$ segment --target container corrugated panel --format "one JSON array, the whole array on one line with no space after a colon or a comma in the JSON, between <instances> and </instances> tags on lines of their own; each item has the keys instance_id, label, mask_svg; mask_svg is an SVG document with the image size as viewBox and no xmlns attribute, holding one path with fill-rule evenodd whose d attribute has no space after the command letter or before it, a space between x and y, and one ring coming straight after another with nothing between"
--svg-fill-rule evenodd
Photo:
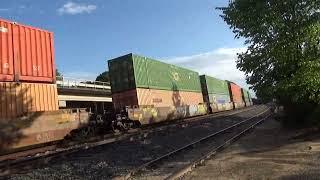
<instances>
[{"instance_id":1,"label":"container corrugated panel","mask_svg":"<svg viewBox=\"0 0 320 180\"><path fill-rule=\"evenodd\" d=\"M218 94L210 94L208 95L209 99L210 104L211 103L222 104L229 103L231 102L230 97L230 95Z\"/></svg>"},{"instance_id":2,"label":"container corrugated panel","mask_svg":"<svg viewBox=\"0 0 320 180\"><path fill-rule=\"evenodd\" d=\"M113 60L108 61L110 80L111 82L112 92L115 93L121 92L133 89L137 88L136 87L133 66L132 55L130 54L120 57L119 57Z\"/></svg>"},{"instance_id":3,"label":"container corrugated panel","mask_svg":"<svg viewBox=\"0 0 320 180\"><path fill-rule=\"evenodd\" d=\"M124 91L126 92L114 93L112 95L112 99L115 110L117 110L118 111L127 106L135 106L139 105L138 102L137 92L136 89L132 89L134 90Z\"/></svg>"},{"instance_id":4,"label":"container corrugated panel","mask_svg":"<svg viewBox=\"0 0 320 180\"><path fill-rule=\"evenodd\" d=\"M234 83L231 82L229 83L230 85L232 100L235 103L243 103L243 100L241 91L241 87Z\"/></svg>"},{"instance_id":5,"label":"container corrugated panel","mask_svg":"<svg viewBox=\"0 0 320 180\"><path fill-rule=\"evenodd\" d=\"M7 121L1 121L0 136L0 144L1 150L12 150L18 148L60 140L70 133L72 130L77 129L88 124L89 120L89 113L83 110L72 111L68 109L69 110L64 110L41 112L35 112L26 114L22 117Z\"/></svg>"},{"instance_id":6,"label":"container corrugated panel","mask_svg":"<svg viewBox=\"0 0 320 180\"><path fill-rule=\"evenodd\" d=\"M17 75L16 80L32 82L55 82L55 72L53 38L53 33L43 30L35 28L28 26L17 24L13 24L13 37L14 53L15 73Z\"/></svg>"},{"instance_id":7,"label":"container corrugated panel","mask_svg":"<svg viewBox=\"0 0 320 180\"><path fill-rule=\"evenodd\" d=\"M202 94L197 92L175 91L162 90L152 89L137 88L137 89L127 91L119 93L114 93L112 96L115 109L119 110L127 106L142 106L163 107L177 107L189 105L197 105L203 103L203 98Z\"/></svg>"},{"instance_id":8,"label":"container corrugated panel","mask_svg":"<svg viewBox=\"0 0 320 180\"><path fill-rule=\"evenodd\" d=\"M138 88L137 91L139 105L151 105L155 107L168 107L172 106L176 107L188 105L195 105L202 104L203 102L203 98L202 93L197 92L177 91L173 91L154 89L148 89Z\"/></svg>"},{"instance_id":9,"label":"container corrugated panel","mask_svg":"<svg viewBox=\"0 0 320 180\"><path fill-rule=\"evenodd\" d=\"M13 33L12 29L12 25L10 22L6 21L0 19L0 81L13 81L14 79L14 71L13 54L13 50L12 33Z\"/></svg>"},{"instance_id":10,"label":"container corrugated panel","mask_svg":"<svg viewBox=\"0 0 320 180\"><path fill-rule=\"evenodd\" d=\"M242 88L241 90L242 90L243 99L246 105L246 106L250 106L251 104L251 100L249 91L246 90Z\"/></svg>"},{"instance_id":11,"label":"container corrugated panel","mask_svg":"<svg viewBox=\"0 0 320 180\"><path fill-rule=\"evenodd\" d=\"M27 83L23 83L5 82L1 82L0 85L0 120L13 119L20 117L28 113L33 112L37 112L54 111L58 110L58 101L57 88L55 84L49 84Z\"/></svg>"},{"instance_id":12,"label":"container corrugated panel","mask_svg":"<svg viewBox=\"0 0 320 180\"><path fill-rule=\"evenodd\" d=\"M228 110L232 109L233 105L230 98L230 94L228 84L226 81L220 80L209 76L203 75L199 77L201 82L202 91L204 95L204 99L205 103L211 107L212 112L216 112L221 111Z\"/></svg>"},{"instance_id":13,"label":"container corrugated panel","mask_svg":"<svg viewBox=\"0 0 320 180\"><path fill-rule=\"evenodd\" d=\"M3 20L0 20L0 31L1 47L0 56L1 66L0 75L7 75L7 77L0 77L0 81L8 81L37 82L42 82L51 83L55 82L55 69L54 54L53 33L47 31L32 27L18 24Z\"/></svg>"},{"instance_id":14,"label":"container corrugated panel","mask_svg":"<svg viewBox=\"0 0 320 180\"><path fill-rule=\"evenodd\" d=\"M198 73L190 70L173 65L168 64L149 58L136 55L133 55L134 70L136 81L137 87L155 89L159 89L175 91L184 91L201 92L201 87ZM136 78L140 76L142 78Z\"/></svg>"},{"instance_id":15,"label":"container corrugated panel","mask_svg":"<svg viewBox=\"0 0 320 180\"><path fill-rule=\"evenodd\" d=\"M247 91L247 97L248 105L251 106L252 104L252 99L249 91Z\"/></svg>"},{"instance_id":16,"label":"container corrugated panel","mask_svg":"<svg viewBox=\"0 0 320 180\"><path fill-rule=\"evenodd\" d=\"M158 61L148 58L136 55L130 54L109 61L109 68L111 76L111 84L113 92L120 92L125 91L136 88L148 88L152 89L175 90L184 91L201 92L201 87L199 78L198 73L193 71ZM133 70L131 65L131 64L133 65Z\"/></svg>"},{"instance_id":17,"label":"container corrugated panel","mask_svg":"<svg viewBox=\"0 0 320 180\"><path fill-rule=\"evenodd\" d=\"M229 94L228 83L226 81L222 80L212 77L206 75L202 75L201 77L200 75L200 79L202 86L202 87L206 89L208 94L223 94L227 95Z\"/></svg>"},{"instance_id":18,"label":"container corrugated panel","mask_svg":"<svg viewBox=\"0 0 320 180\"><path fill-rule=\"evenodd\" d=\"M188 105L176 107L143 107L129 108L128 111L128 116L131 120L135 120L139 121L142 125L149 124L157 123L159 122L188 117L207 114L207 110L206 107L203 103L202 105Z\"/></svg>"}]
</instances>

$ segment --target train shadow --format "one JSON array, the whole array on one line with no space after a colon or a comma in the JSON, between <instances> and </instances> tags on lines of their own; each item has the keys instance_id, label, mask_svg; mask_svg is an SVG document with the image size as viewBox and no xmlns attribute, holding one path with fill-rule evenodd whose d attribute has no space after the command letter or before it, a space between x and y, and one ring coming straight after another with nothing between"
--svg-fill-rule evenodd
<instances>
[{"instance_id":1,"label":"train shadow","mask_svg":"<svg viewBox=\"0 0 320 180\"><path fill-rule=\"evenodd\" d=\"M37 112L38 113L30 112L34 109L35 104L34 99L27 94L30 92L30 87L25 87L20 84L16 83L15 84L9 83L0 83L0 128L0 153L3 153L9 150L13 147L20 143L21 139L27 138L23 132L28 130L27 129L32 126L34 120L41 116L41 113Z\"/></svg>"}]
</instances>

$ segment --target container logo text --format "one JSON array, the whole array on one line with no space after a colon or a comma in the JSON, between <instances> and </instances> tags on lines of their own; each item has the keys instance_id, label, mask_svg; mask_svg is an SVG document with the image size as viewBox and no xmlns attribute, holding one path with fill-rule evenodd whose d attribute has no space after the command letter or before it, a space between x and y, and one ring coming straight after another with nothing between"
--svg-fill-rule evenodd
<instances>
[{"instance_id":1,"label":"container logo text","mask_svg":"<svg viewBox=\"0 0 320 180\"><path fill-rule=\"evenodd\" d=\"M33 66L33 71L39 71L40 70L40 66L34 65Z\"/></svg>"},{"instance_id":2,"label":"container logo text","mask_svg":"<svg viewBox=\"0 0 320 180\"><path fill-rule=\"evenodd\" d=\"M5 33L9 32L8 31L8 29L4 27L0 27L0 32Z\"/></svg>"},{"instance_id":3,"label":"container logo text","mask_svg":"<svg viewBox=\"0 0 320 180\"><path fill-rule=\"evenodd\" d=\"M9 69L9 63L4 63L3 66L4 69Z\"/></svg>"},{"instance_id":4,"label":"container logo text","mask_svg":"<svg viewBox=\"0 0 320 180\"><path fill-rule=\"evenodd\" d=\"M179 81L180 77L179 79L179 74L175 72L176 73L172 73L173 78L175 81Z\"/></svg>"}]
</instances>

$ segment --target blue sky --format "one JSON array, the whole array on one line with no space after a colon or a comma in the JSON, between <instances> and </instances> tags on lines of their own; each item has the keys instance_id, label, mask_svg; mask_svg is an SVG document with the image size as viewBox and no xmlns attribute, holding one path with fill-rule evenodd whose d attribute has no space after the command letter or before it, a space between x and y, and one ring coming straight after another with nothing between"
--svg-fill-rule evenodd
<instances>
[{"instance_id":1,"label":"blue sky","mask_svg":"<svg viewBox=\"0 0 320 180\"><path fill-rule=\"evenodd\" d=\"M42 28L54 32L55 36L56 65L66 76L75 76L87 78L92 78L107 69L107 60L127 53L132 52L186 67L224 79L229 79L244 85L244 75L235 68L236 53L244 50L242 40L235 40L232 32L219 16L219 11L215 10L215 7L227 5L228 0L127 0L75 0L71 1L63 0L16 0L2 1L0 7L0 17L6 19Z\"/></svg>"}]
</instances>

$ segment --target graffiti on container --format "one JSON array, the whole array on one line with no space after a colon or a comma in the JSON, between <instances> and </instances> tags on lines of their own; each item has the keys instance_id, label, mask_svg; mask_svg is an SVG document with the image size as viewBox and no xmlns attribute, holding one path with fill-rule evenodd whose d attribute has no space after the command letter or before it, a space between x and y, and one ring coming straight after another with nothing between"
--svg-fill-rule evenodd
<instances>
[{"instance_id":1,"label":"graffiti on container","mask_svg":"<svg viewBox=\"0 0 320 180\"><path fill-rule=\"evenodd\" d=\"M176 107L176 112L178 117L185 117L186 115L186 107L182 106L180 107Z\"/></svg>"},{"instance_id":2,"label":"graffiti on container","mask_svg":"<svg viewBox=\"0 0 320 180\"><path fill-rule=\"evenodd\" d=\"M227 102L225 100L221 99L219 99L218 102L220 104L225 104Z\"/></svg>"},{"instance_id":3,"label":"graffiti on container","mask_svg":"<svg viewBox=\"0 0 320 180\"><path fill-rule=\"evenodd\" d=\"M173 72L175 73L172 73L172 76L175 81L179 81L180 77L179 79L179 74L177 72Z\"/></svg>"},{"instance_id":4,"label":"graffiti on container","mask_svg":"<svg viewBox=\"0 0 320 180\"><path fill-rule=\"evenodd\" d=\"M190 105L189 108L189 115L192 116L199 114L198 113L198 106L196 105Z\"/></svg>"},{"instance_id":5,"label":"graffiti on container","mask_svg":"<svg viewBox=\"0 0 320 180\"><path fill-rule=\"evenodd\" d=\"M160 98L154 98L153 101L153 103L162 103L162 99Z\"/></svg>"},{"instance_id":6,"label":"graffiti on container","mask_svg":"<svg viewBox=\"0 0 320 180\"><path fill-rule=\"evenodd\" d=\"M36 139L38 142L47 142L53 139L54 139L54 134L49 132L45 132L43 133L37 134Z\"/></svg>"},{"instance_id":7,"label":"graffiti on container","mask_svg":"<svg viewBox=\"0 0 320 180\"><path fill-rule=\"evenodd\" d=\"M137 120L141 121L145 119L153 119L153 120L157 118L158 116L158 112L156 108L150 107L139 107L141 108L130 109L128 110L128 114L130 118L130 119Z\"/></svg>"},{"instance_id":8,"label":"graffiti on container","mask_svg":"<svg viewBox=\"0 0 320 180\"><path fill-rule=\"evenodd\" d=\"M206 106L204 105L198 105L198 113L201 114L205 114L207 111Z\"/></svg>"},{"instance_id":9,"label":"graffiti on container","mask_svg":"<svg viewBox=\"0 0 320 180\"><path fill-rule=\"evenodd\" d=\"M76 121L77 118L75 114L73 114L70 116L69 114L65 113L66 114L62 114L61 117L62 118L57 118L57 121L55 121L59 124L64 124L68 123L72 121Z\"/></svg>"}]
</instances>

